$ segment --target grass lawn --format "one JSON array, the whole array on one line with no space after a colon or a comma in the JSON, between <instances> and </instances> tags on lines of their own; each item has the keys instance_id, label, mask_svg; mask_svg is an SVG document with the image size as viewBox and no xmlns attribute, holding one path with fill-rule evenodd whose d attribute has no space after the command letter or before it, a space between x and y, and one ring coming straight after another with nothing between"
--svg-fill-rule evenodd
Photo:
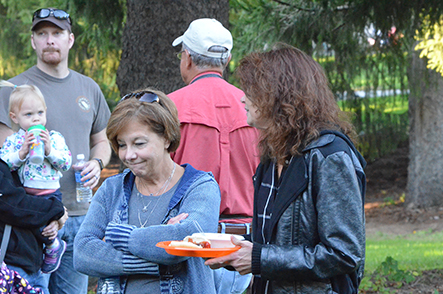
<instances>
[{"instance_id":1,"label":"grass lawn","mask_svg":"<svg viewBox=\"0 0 443 294\"><path fill-rule=\"evenodd\" d=\"M434 233L430 230L426 231L414 232L413 234L397 236L382 234L383 233L367 236L366 251L365 276L360 286L365 294L367 289L369 293L392 293L387 287L394 285L395 289L402 285L411 283L422 276L424 271L443 269L443 232ZM436 289L434 293L440 293Z\"/></svg>"},{"instance_id":2,"label":"grass lawn","mask_svg":"<svg viewBox=\"0 0 443 294\"><path fill-rule=\"evenodd\" d=\"M421 231L414 234L399 236L391 236L384 234L375 235L367 237L366 254L366 262L365 269L368 273L372 272L389 256L396 260L400 269L414 271L434 269L439 269L443 268L443 232L433 233L430 231Z\"/></svg>"}]
</instances>

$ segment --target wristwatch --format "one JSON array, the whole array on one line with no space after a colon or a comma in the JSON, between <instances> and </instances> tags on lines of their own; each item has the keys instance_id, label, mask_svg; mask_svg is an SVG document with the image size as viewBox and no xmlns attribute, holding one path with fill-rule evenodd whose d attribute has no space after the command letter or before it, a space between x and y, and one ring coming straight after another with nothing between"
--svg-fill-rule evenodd
<instances>
[{"instance_id":1,"label":"wristwatch","mask_svg":"<svg viewBox=\"0 0 443 294\"><path fill-rule=\"evenodd\" d=\"M101 159L97 158L92 158L97 161L98 161L100 168L100 170L103 170L104 167L103 162Z\"/></svg>"}]
</instances>

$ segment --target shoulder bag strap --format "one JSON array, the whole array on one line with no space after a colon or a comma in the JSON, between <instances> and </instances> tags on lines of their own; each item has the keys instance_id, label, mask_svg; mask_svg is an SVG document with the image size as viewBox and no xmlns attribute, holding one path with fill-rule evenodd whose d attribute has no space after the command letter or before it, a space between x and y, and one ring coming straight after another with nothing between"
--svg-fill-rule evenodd
<instances>
[{"instance_id":1,"label":"shoulder bag strap","mask_svg":"<svg viewBox=\"0 0 443 294\"><path fill-rule=\"evenodd\" d=\"M11 230L12 229L11 225L5 224L5 227L1 244L0 255L0 265L3 261L7 250L7 248L9 241Z\"/></svg>"}]
</instances>

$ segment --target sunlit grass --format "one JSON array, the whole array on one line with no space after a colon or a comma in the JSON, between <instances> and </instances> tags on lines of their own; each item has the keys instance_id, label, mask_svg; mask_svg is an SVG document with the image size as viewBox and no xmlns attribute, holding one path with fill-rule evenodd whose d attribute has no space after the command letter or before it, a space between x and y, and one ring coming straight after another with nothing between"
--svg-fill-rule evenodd
<instances>
[{"instance_id":1,"label":"sunlit grass","mask_svg":"<svg viewBox=\"0 0 443 294\"><path fill-rule=\"evenodd\" d=\"M366 250L366 260L365 271L369 273L373 272L376 268L379 265L389 256L398 261L399 267L404 270L410 270L419 271L443 268L443 232L434 233L430 230L416 232L412 234L401 236L393 236L381 233L373 235L367 237Z\"/></svg>"},{"instance_id":2,"label":"sunlit grass","mask_svg":"<svg viewBox=\"0 0 443 294\"><path fill-rule=\"evenodd\" d=\"M402 114L408 112L408 99L406 95L398 95L397 98L390 96L370 98L360 98L361 103L358 103L358 107L362 109L360 110L364 113L367 107L373 110L375 109L379 109L385 113L398 114ZM355 106L350 106L356 103L353 102L349 103L349 101L341 100L337 102L339 106L342 110L356 112ZM365 102L362 100L368 100Z\"/></svg>"},{"instance_id":3,"label":"sunlit grass","mask_svg":"<svg viewBox=\"0 0 443 294\"><path fill-rule=\"evenodd\" d=\"M407 104L405 105L399 105L385 106L384 109L382 109L383 112L387 114L402 114L407 112L408 110L408 106ZM370 104L369 106L372 110L379 109L380 107L374 104ZM367 108L364 106L362 106L362 111L363 111Z\"/></svg>"},{"instance_id":4,"label":"sunlit grass","mask_svg":"<svg viewBox=\"0 0 443 294\"><path fill-rule=\"evenodd\" d=\"M384 110L385 113L398 114L403 114L407 112L408 110L408 105L403 105L405 106L399 106L388 108Z\"/></svg>"}]
</instances>

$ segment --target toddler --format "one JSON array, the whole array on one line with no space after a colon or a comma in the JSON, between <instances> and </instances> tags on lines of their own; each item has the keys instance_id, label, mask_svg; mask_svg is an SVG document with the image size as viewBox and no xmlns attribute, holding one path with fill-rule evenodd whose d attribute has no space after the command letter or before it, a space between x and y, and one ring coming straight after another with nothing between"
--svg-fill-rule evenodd
<instances>
[{"instance_id":1,"label":"toddler","mask_svg":"<svg viewBox=\"0 0 443 294\"><path fill-rule=\"evenodd\" d=\"M8 165L12 171L18 171L19 178L28 194L46 198L55 197L61 201L61 196L59 179L62 177L61 171L66 171L70 168L72 161L71 154L66 144L63 136L58 132L54 131L42 130L39 136L44 145L44 161L40 164L33 163L29 159L29 154L33 144L36 140L34 134L27 131L31 126L41 125L46 126L46 104L43 96L41 92L36 86L30 85L24 85L18 86L6 81L0 81L0 87L12 87L14 88L10 96L9 107L9 111L12 127L15 133L6 139L0 151L0 156ZM53 273L60 265L61 258L66 249L66 242L57 237L53 238L44 237L41 233L43 227L36 236L45 244L44 255L45 253L43 264L41 269L43 273Z\"/></svg>"}]
</instances>

